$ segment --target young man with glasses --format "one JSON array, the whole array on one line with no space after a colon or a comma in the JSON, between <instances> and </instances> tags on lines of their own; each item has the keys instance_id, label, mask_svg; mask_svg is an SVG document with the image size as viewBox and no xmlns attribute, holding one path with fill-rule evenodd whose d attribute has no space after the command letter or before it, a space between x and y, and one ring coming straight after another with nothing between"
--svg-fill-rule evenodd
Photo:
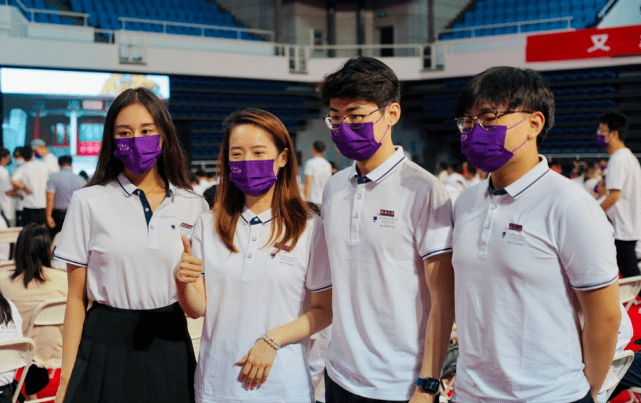
<instances>
[{"instance_id":1,"label":"young man with glasses","mask_svg":"<svg viewBox=\"0 0 641 403\"><path fill-rule=\"evenodd\" d=\"M325 77L320 89L321 100L330 111L325 120L332 133L332 140L344 156L356 160L353 165L331 177L324 190L322 212L333 282L333 323L330 343L327 351L325 381L327 403L372 402L433 402L437 398L441 369L453 324L453 273L451 265L451 200L440 180L406 158L402 148L393 146L391 131L401 115L399 82L393 71L380 61L366 56L348 60L340 70Z\"/></svg>"},{"instance_id":2,"label":"young man with glasses","mask_svg":"<svg viewBox=\"0 0 641 403\"><path fill-rule=\"evenodd\" d=\"M620 317L616 261L612 228L598 205L590 195L571 181L550 170L544 157L538 155L538 146L553 125L554 115L554 96L540 74L531 70L508 67L494 67L474 77L461 92L456 109L457 125L461 133L462 151L474 166L491 173L489 179L467 189L460 194L454 210L453 259L455 278L456 319L458 327L459 352L454 402L594 402L613 360Z\"/></svg>"},{"instance_id":3,"label":"young man with glasses","mask_svg":"<svg viewBox=\"0 0 641 403\"><path fill-rule=\"evenodd\" d=\"M640 275L635 250L641 231L641 167L638 160L624 143L628 122L627 117L620 112L610 111L602 114L599 119L600 124L597 133L597 141L601 146L606 148L610 157L605 184L608 192L606 198L600 205L610 218L613 225L618 267L623 278Z\"/></svg>"}]
</instances>

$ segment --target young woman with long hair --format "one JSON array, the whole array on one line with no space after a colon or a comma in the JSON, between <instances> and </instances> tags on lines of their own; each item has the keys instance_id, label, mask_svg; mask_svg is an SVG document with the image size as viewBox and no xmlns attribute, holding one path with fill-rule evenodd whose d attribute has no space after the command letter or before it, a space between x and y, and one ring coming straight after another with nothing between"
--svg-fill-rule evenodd
<instances>
[{"instance_id":1,"label":"young woman with long hair","mask_svg":"<svg viewBox=\"0 0 641 403\"><path fill-rule=\"evenodd\" d=\"M166 106L150 90L139 88L127 90L117 97L107 113L97 170L86 188L74 192L54 257L68 262L69 292L63 334L63 357L60 387L55 402L164 402L193 402L193 376L195 360L184 313L177 302L175 283L171 273L182 257L181 234L190 237L196 218L209 209L203 198L193 193L187 177L186 161ZM90 310L85 311L90 300L94 302Z\"/></svg>"},{"instance_id":2,"label":"young woman with long hair","mask_svg":"<svg viewBox=\"0 0 641 403\"><path fill-rule=\"evenodd\" d=\"M180 263L174 271L180 304L190 317L205 316L195 387L197 402L310 402L313 394L301 340L331 324L331 281L321 220L310 211L302 199L297 182L297 166L292 142L283 123L274 115L258 109L248 109L231 114L224 123L224 135L219 156L220 181L214 211L203 214L196 223L192 245L183 237L184 253ZM304 301L308 290L312 307L305 314Z\"/></svg>"}]
</instances>

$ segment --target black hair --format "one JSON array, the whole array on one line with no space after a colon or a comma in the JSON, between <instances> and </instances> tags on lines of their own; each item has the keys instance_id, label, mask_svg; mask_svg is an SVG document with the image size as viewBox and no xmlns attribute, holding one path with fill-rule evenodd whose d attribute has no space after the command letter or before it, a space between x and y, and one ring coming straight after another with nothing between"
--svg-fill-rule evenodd
<instances>
[{"instance_id":1,"label":"black hair","mask_svg":"<svg viewBox=\"0 0 641 403\"><path fill-rule=\"evenodd\" d=\"M443 161L439 163L438 162L438 167L442 169L443 170L447 170L449 167L448 163Z\"/></svg>"},{"instance_id":2,"label":"black hair","mask_svg":"<svg viewBox=\"0 0 641 403\"><path fill-rule=\"evenodd\" d=\"M19 146L15 148L13 152L13 155L15 158L16 154L20 156L22 156L22 152L21 151L22 147Z\"/></svg>"},{"instance_id":3,"label":"black hair","mask_svg":"<svg viewBox=\"0 0 641 403\"><path fill-rule=\"evenodd\" d=\"M588 170L597 167L597 161L595 160L589 159L584 162L585 168L583 169Z\"/></svg>"},{"instance_id":4,"label":"black hair","mask_svg":"<svg viewBox=\"0 0 641 403\"><path fill-rule=\"evenodd\" d=\"M83 170L79 172L79 176L83 177L87 182L89 179L89 177L87 173L85 173L87 172Z\"/></svg>"},{"instance_id":5,"label":"black hair","mask_svg":"<svg viewBox=\"0 0 641 403\"><path fill-rule=\"evenodd\" d=\"M72 165L72 157L67 155L66 156L62 156L58 158L58 163L60 166L67 165Z\"/></svg>"},{"instance_id":6,"label":"black hair","mask_svg":"<svg viewBox=\"0 0 641 403\"><path fill-rule=\"evenodd\" d=\"M0 159L4 158L11 155L9 154L11 154L9 150L5 148L0 148Z\"/></svg>"},{"instance_id":7,"label":"black hair","mask_svg":"<svg viewBox=\"0 0 641 403\"><path fill-rule=\"evenodd\" d=\"M372 57L360 56L349 60L337 71L324 77L320 87L320 96L324 106L329 107L330 99L351 99L362 100L374 103L380 108L394 102L400 102L400 83L395 73L384 63Z\"/></svg>"},{"instance_id":8,"label":"black hair","mask_svg":"<svg viewBox=\"0 0 641 403\"><path fill-rule=\"evenodd\" d=\"M562 175L568 178L571 178L572 173L574 166L572 161L570 160L562 160L561 163L561 175Z\"/></svg>"},{"instance_id":9,"label":"black hair","mask_svg":"<svg viewBox=\"0 0 641 403\"><path fill-rule=\"evenodd\" d=\"M11 306L6 298L3 296L1 292L0 293L0 325L4 324L8 324L13 321L12 315L12 311Z\"/></svg>"},{"instance_id":10,"label":"black hair","mask_svg":"<svg viewBox=\"0 0 641 403\"><path fill-rule=\"evenodd\" d=\"M17 149L13 152L16 152L27 161L31 160L33 156L33 150L30 145L26 145L21 147L15 148Z\"/></svg>"},{"instance_id":11,"label":"black hair","mask_svg":"<svg viewBox=\"0 0 641 403\"><path fill-rule=\"evenodd\" d=\"M449 168L451 168L454 172L458 173L462 173L462 167L461 163L457 160L454 160L449 163Z\"/></svg>"},{"instance_id":12,"label":"black hair","mask_svg":"<svg viewBox=\"0 0 641 403\"><path fill-rule=\"evenodd\" d=\"M313 143L313 146L312 146L315 151L319 153L323 153L325 151L326 147L325 143L324 143L321 141L317 141Z\"/></svg>"},{"instance_id":13,"label":"black hair","mask_svg":"<svg viewBox=\"0 0 641 403\"><path fill-rule=\"evenodd\" d=\"M17 239L15 247L15 259L16 267L10 279L14 280L21 274L23 274L23 281L25 288L34 279L41 283L45 281L43 267L51 267L51 252L52 240L48 230L40 225L34 223L30 223L23 228Z\"/></svg>"},{"instance_id":14,"label":"black hair","mask_svg":"<svg viewBox=\"0 0 641 403\"><path fill-rule=\"evenodd\" d=\"M215 203L217 192L217 187L216 185L212 185L203 192L203 196L208 204L210 209L212 208Z\"/></svg>"},{"instance_id":15,"label":"black hair","mask_svg":"<svg viewBox=\"0 0 641 403\"><path fill-rule=\"evenodd\" d=\"M207 173L201 168L200 168L196 170L195 175L195 176L200 177L207 177Z\"/></svg>"},{"instance_id":16,"label":"black hair","mask_svg":"<svg viewBox=\"0 0 641 403\"><path fill-rule=\"evenodd\" d=\"M539 146L549 131L554 125L554 116L555 110L553 94L544 78L534 70L528 69L502 66L487 69L470 80L462 91L455 110L455 115L459 117L469 114L469 111L480 103L486 103L496 107L504 107L508 110L513 110L519 107L533 111L538 111L542 113L545 119L543 127L537 138L537 146Z\"/></svg>"},{"instance_id":17,"label":"black hair","mask_svg":"<svg viewBox=\"0 0 641 403\"><path fill-rule=\"evenodd\" d=\"M470 173L476 175L477 171L477 168L468 163L467 170Z\"/></svg>"},{"instance_id":18,"label":"black hair","mask_svg":"<svg viewBox=\"0 0 641 403\"><path fill-rule=\"evenodd\" d=\"M156 127L161 134L163 140L161 157L157 160L157 169L159 174L165 182L169 182L178 188L191 189L191 185L188 180L188 172L185 154L178 139L173 122L165 105L153 92L146 88L125 89L114 101L107 112L104 124L103 136L96 170L88 186L97 185L106 185L118 176L123 170L124 166L123 162L114 156L115 145L114 136L115 122L120 112L125 108L134 104L140 104L144 106L152 117Z\"/></svg>"},{"instance_id":19,"label":"black hair","mask_svg":"<svg viewBox=\"0 0 641 403\"><path fill-rule=\"evenodd\" d=\"M617 131L621 141L625 141L626 133L628 126L628 120L627 116L620 112L615 110L611 110L603 113L599 116L599 123L607 124L609 131Z\"/></svg>"}]
</instances>

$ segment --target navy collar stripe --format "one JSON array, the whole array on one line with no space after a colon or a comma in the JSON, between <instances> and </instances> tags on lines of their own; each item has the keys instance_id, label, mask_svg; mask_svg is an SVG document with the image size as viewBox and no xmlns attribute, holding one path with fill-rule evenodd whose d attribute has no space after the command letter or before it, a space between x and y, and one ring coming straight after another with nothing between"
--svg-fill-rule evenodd
<instances>
[{"instance_id":1,"label":"navy collar stripe","mask_svg":"<svg viewBox=\"0 0 641 403\"><path fill-rule=\"evenodd\" d=\"M522 190L518 193L514 195L514 198L518 197L518 196L524 192L535 183L548 173L550 171L549 169L547 170L535 180Z\"/></svg>"},{"instance_id":2,"label":"navy collar stripe","mask_svg":"<svg viewBox=\"0 0 641 403\"><path fill-rule=\"evenodd\" d=\"M379 182L398 166L405 158L405 156L404 156L394 165L386 172L374 181L378 183Z\"/></svg>"}]
</instances>

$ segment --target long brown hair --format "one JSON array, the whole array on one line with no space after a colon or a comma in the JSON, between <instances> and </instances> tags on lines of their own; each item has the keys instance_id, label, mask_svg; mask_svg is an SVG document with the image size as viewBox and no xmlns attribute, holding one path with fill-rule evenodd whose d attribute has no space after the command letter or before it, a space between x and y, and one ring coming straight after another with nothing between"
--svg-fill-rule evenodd
<instances>
[{"instance_id":1,"label":"long brown hair","mask_svg":"<svg viewBox=\"0 0 641 403\"><path fill-rule=\"evenodd\" d=\"M124 165L120 160L114 157L115 144L114 139L114 126L116 118L122 109L136 103L142 104L149 112L153 118L154 123L161 133L163 139L162 154L157 163L158 172L163 179L180 188L193 189L188 179L186 159L183 150L177 137L175 129L167 108L153 92L145 88L136 88L123 91L114 101L107 113L97 167L94 175L87 186L98 185L105 185L110 182L122 172Z\"/></svg>"},{"instance_id":2,"label":"long brown hair","mask_svg":"<svg viewBox=\"0 0 641 403\"><path fill-rule=\"evenodd\" d=\"M312 212L302 199L297 181L298 173L297 163L291 139L285 126L276 116L263 110L250 108L232 113L223 123L224 137L221 144L218 164L220 177L214 211L216 232L231 252L239 252L233 243L236 226L245 202L245 195L234 185L229 180L229 157L230 135L234 127L245 124L253 125L262 128L270 134L280 154L286 149L287 157L287 163L278 173L277 180L275 184L272 202L272 219L270 238L267 244L278 240L277 252L280 252L287 244L290 251L295 247L300 236L305 230L307 219Z\"/></svg>"}]
</instances>

